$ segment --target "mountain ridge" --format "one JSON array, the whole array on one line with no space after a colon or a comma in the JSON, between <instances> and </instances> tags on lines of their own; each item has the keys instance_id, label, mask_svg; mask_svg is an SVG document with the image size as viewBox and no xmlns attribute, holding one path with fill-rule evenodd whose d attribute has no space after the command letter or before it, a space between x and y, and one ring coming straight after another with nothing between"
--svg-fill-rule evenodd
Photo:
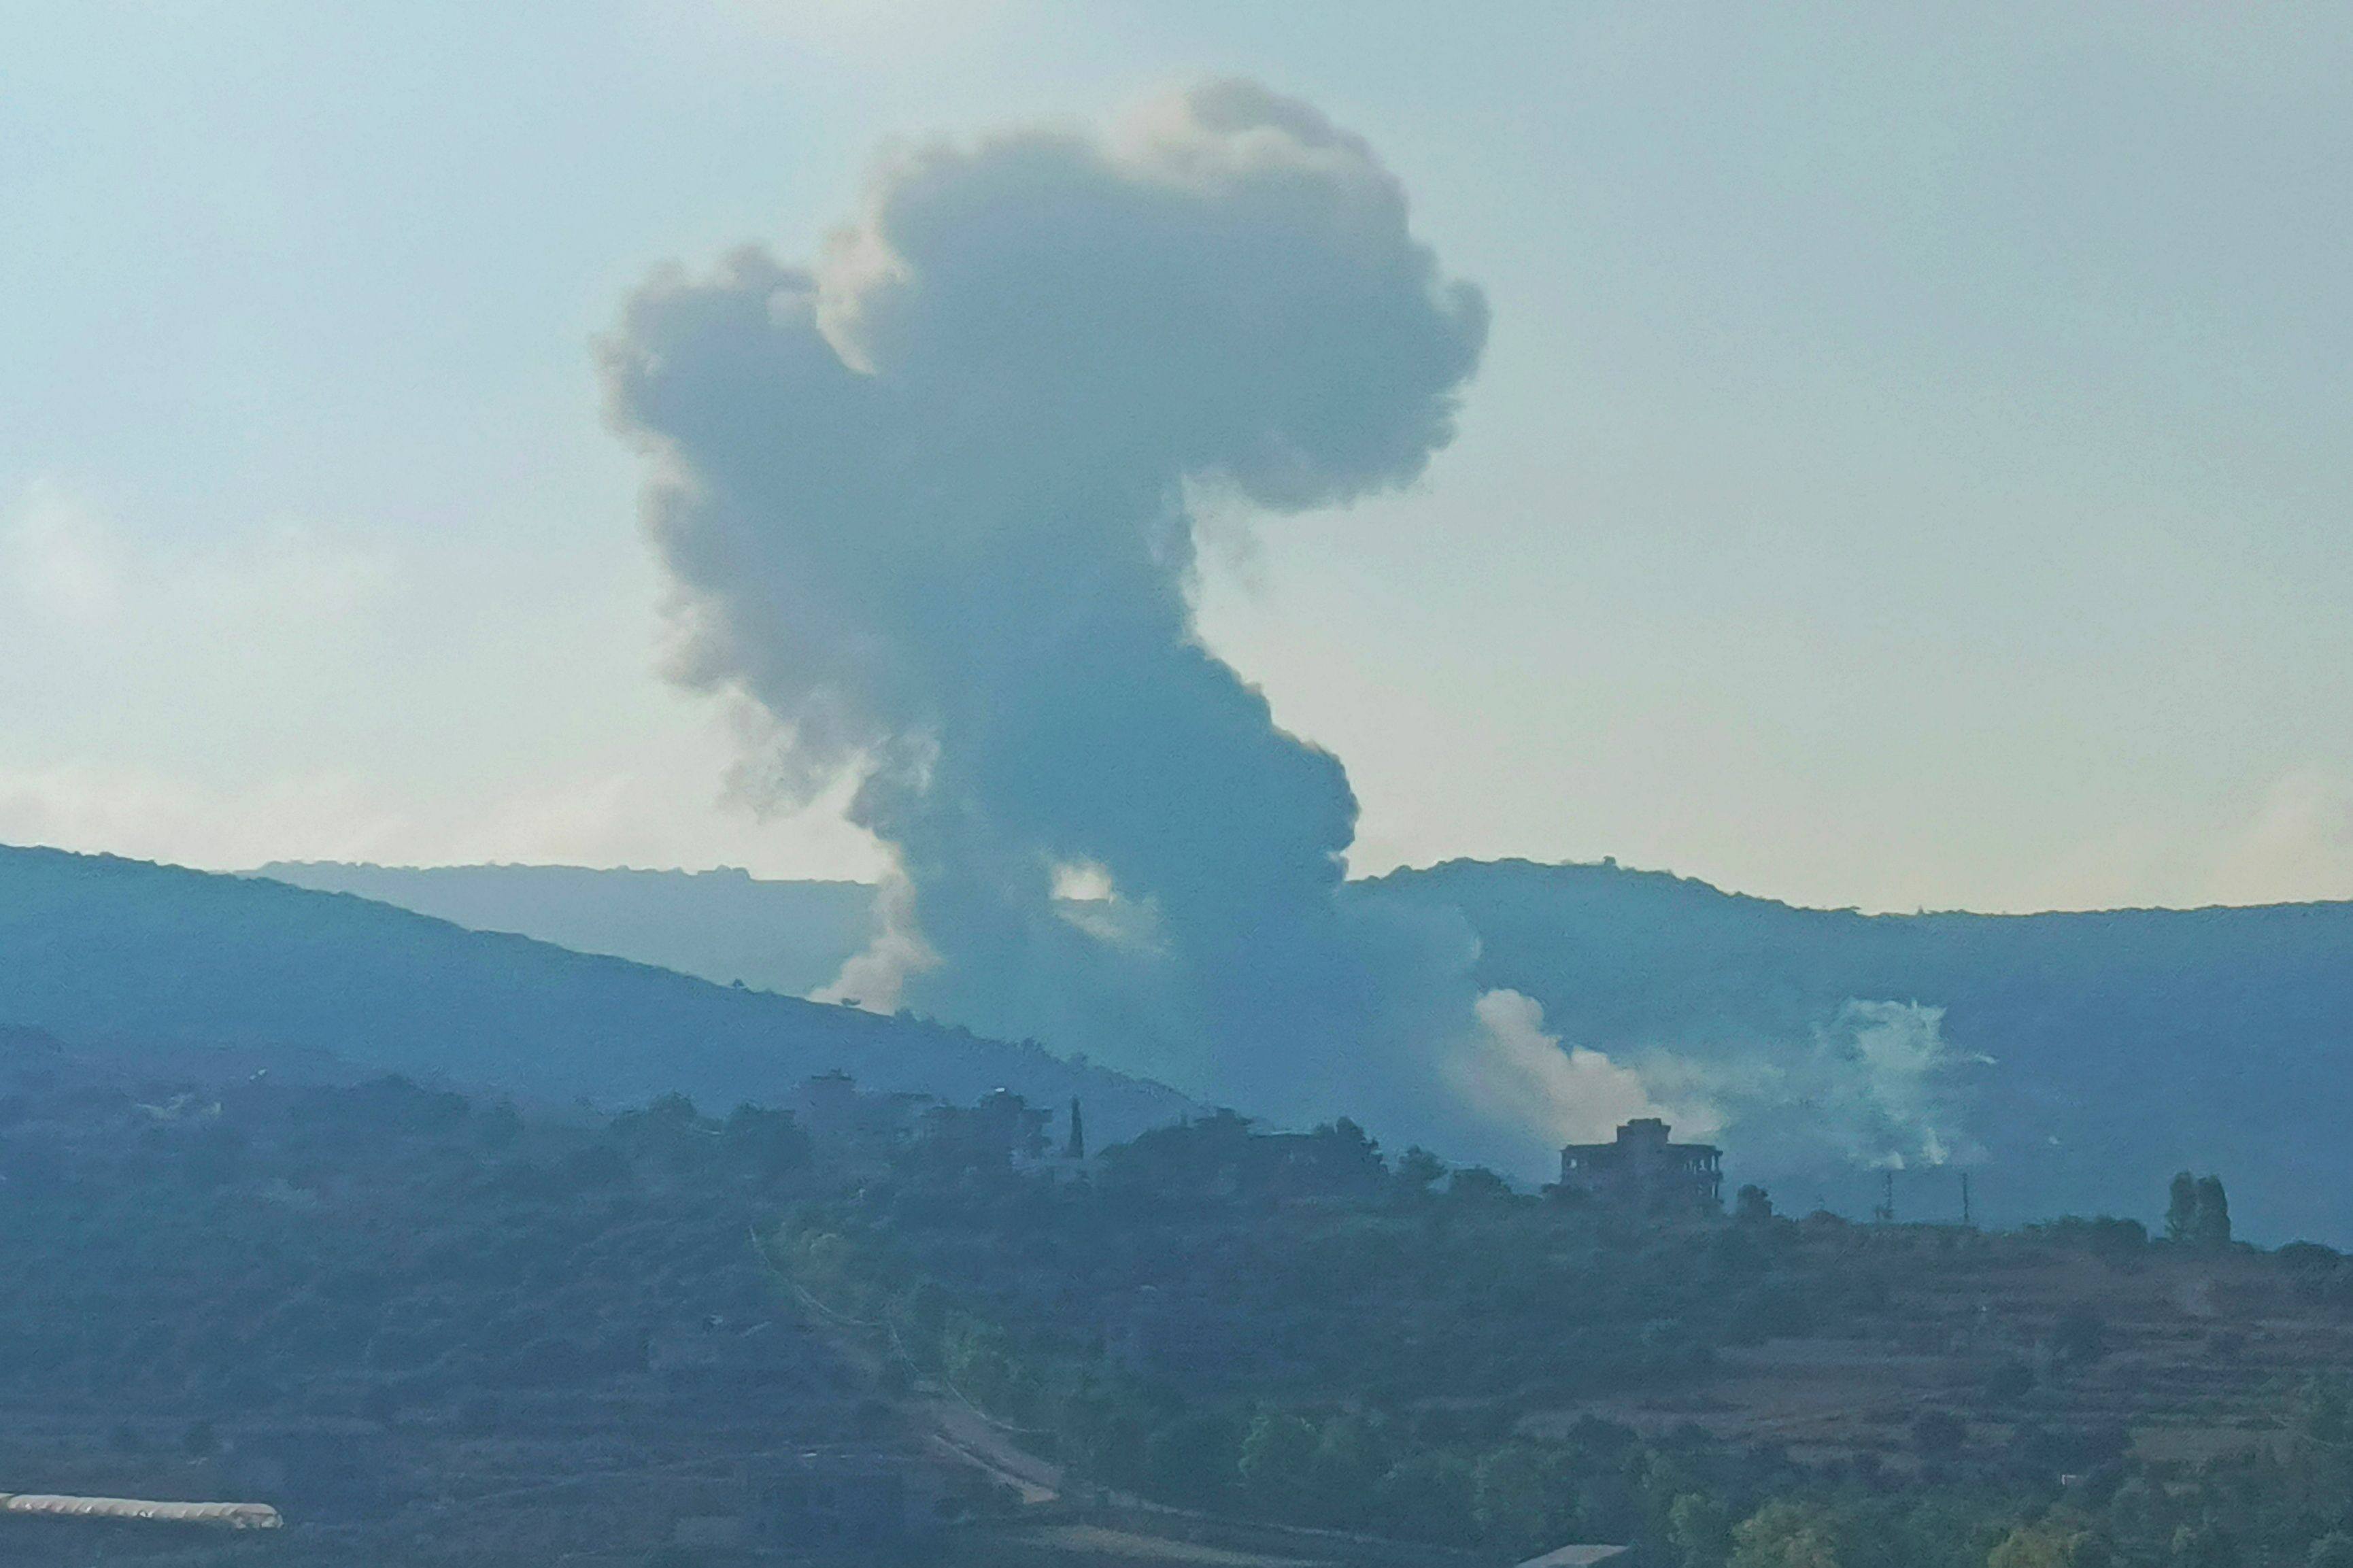
<instances>
[{"instance_id":1,"label":"mountain ridge","mask_svg":"<svg viewBox=\"0 0 2353 1568\"><path fill-rule=\"evenodd\" d=\"M961 1102L1003 1086L1049 1106L1078 1095L1106 1136L1177 1119L1191 1103L1166 1087L1054 1057L1038 1046L984 1040L956 1027L719 984L619 957L580 953L514 934L480 931L360 897L118 858L0 846L0 1027L43 1031L80 1048L314 1053L372 1070L427 1076L546 1101L628 1104L681 1091L709 1104L781 1103L805 1077L840 1068L871 1089L932 1093Z\"/></svg>"},{"instance_id":2,"label":"mountain ridge","mask_svg":"<svg viewBox=\"0 0 2353 1568\"><path fill-rule=\"evenodd\" d=\"M351 893L454 921L473 930L514 931L575 951L630 958L725 984L739 980L751 986L799 996L826 984L871 938L874 925L871 886L846 881L762 879L733 867L696 872L617 868L608 869L513 864L423 868L329 862L272 862L248 874L300 887Z\"/></svg>"}]
</instances>

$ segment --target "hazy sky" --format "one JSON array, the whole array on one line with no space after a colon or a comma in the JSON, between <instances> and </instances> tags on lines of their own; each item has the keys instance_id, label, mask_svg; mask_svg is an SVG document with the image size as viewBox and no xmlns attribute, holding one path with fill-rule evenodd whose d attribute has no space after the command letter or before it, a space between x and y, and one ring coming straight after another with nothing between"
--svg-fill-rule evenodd
<instances>
[{"instance_id":1,"label":"hazy sky","mask_svg":"<svg viewBox=\"0 0 2353 1568\"><path fill-rule=\"evenodd\" d=\"M1419 234L1490 298L1493 325L1456 442L1410 491L1331 514L1219 521L1201 594L1209 640L1271 695L1279 720L1343 756L1365 805L1358 869L1462 855L1620 859L1805 902L1994 909L2353 896L2353 16L2283 8L1246 5L990 4L108 5L16 3L0 24L0 837L234 867L279 857L749 866L770 875L865 873L871 853L830 805L765 820L728 789L733 716L661 680L658 575L636 529L636 464L601 425L591 348L630 288L667 258L699 268L745 238L803 255L849 215L885 142L1045 119L1102 121L1142 95L1207 74L1250 74L1362 132L1409 185Z\"/></svg>"}]
</instances>

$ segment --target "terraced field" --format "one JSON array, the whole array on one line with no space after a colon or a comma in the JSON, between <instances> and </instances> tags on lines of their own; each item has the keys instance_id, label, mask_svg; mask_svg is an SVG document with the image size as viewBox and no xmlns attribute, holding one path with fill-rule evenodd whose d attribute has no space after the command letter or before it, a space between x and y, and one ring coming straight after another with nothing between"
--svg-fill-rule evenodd
<instances>
[{"instance_id":1,"label":"terraced field","mask_svg":"<svg viewBox=\"0 0 2353 1568\"><path fill-rule=\"evenodd\" d=\"M2002 1451L2055 1431L2112 1442L2121 1436L2142 1457L2194 1460L2263 1440L2275 1428L2285 1397L2320 1370L2353 1368L2353 1314L2308 1298L2273 1258L2241 1250L2202 1256L2161 1249L2116 1256L2022 1235L1983 1234L1953 1226L1842 1227L1816 1245L1841 1248L1892 1284L1883 1309L1848 1323L1838 1336L1778 1340L1721 1351L1714 1373L1672 1392L1589 1401L1528 1418L1532 1431L1557 1430L1594 1415L1660 1435L1689 1422L1729 1441L1782 1445L1802 1461L1865 1458L1894 1467L1916 1467L1957 1451L1923 1454L1914 1426L1924 1412L1947 1412L1960 1422L1962 1452Z\"/></svg>"}]
</instances>

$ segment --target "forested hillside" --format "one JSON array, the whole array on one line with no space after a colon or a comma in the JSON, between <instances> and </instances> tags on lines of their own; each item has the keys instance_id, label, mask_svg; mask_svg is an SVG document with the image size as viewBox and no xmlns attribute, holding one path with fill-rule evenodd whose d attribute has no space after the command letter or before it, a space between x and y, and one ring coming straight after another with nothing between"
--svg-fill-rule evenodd
<instances>
[{"instance_id":1,"label":"forested hillside","mask_svg":"<svg viewBox=\"0 0 2353 1568\"><path fill-rule=\"evenodd\" d=\"M282 1510L286 1530L241 1538L166 1527L0 1519L0 1563L140 1563L164 1568L410 1563L438 1568L677 1567L708 1561L672 1544L682 1520L791 1562L865 1519L871 1546L921 1545L990 1490L986 1479L928 1465L870 1377L807 1330L783 1299L754 1234L828 1181L789 1110L744 1107L707 1118L677 1096L619 1116L546 1115L390 1078L349 1087L166 1076L20 1037L0 1060L0 1489L167 1499L252 1498ZM816 1483L863 1487L864 1515L791 1504Z\"/></svg>"},{"instance_id":2,"label":"forested hillside","mask_svg":"<svg viewBox=\"0 0 2353 1568\"><path fill-rule=\"evenodd\" d=\"M39 1028L81 1049L231 1048L269 1057L328 1056L360 1070L433 1076L545 1101L628 1103L678 1090L714 1103L778 1100L806 1077L840 1068L869 1087L967 1099L1002 1085L1052 1104L1083 1094L1107 1136L1176 1119L1187 1107L1172 1090L1059 1059L1037 1047L980 1039L960 1030L719 985L618 959L584 955L516 936L482 933L362 899L110 858L0 847L0 1026Z\"/></svg>"}]
</instances>

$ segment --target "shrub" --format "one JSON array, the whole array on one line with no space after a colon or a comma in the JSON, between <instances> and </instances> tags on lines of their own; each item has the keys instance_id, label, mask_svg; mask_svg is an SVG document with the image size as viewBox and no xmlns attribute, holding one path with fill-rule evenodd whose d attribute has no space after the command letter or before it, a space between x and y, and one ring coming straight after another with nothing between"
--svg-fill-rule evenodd
<instances>
[{"instance_id":1,"label":"shrub","mask_svg":"<svg viewBox=\"0 0 2353 1568\"><path fill-rule=\"evenodd\" d=\"M1959 1417L1947 1411L1931 1410L1921 1413L1912 1423L1911 1433L1914 1446L1922 1456L1931 1458L1947 1458L1958 1453L1967 1442L1967 1426Z\"/></svg>"}]
</instances>

